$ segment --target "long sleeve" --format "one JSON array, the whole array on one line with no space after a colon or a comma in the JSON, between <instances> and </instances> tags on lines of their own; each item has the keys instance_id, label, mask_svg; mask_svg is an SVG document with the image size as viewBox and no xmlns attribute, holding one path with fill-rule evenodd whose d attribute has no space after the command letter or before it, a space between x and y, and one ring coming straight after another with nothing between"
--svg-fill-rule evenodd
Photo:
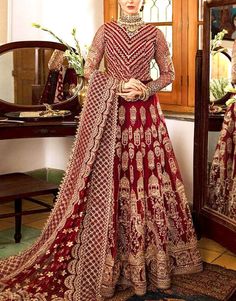
<instances>
[{"instance_id":1,"label":"long sleeve","mask_svg":"<svg viewBox=\"0 0 236 301\"><path fill-rule=\"evenodd\" d=\"M86 61L84 69L84 77L87 79L89 79L91 75L95 70L99 69L99 66L104 54L105 43L104 38L104 25L102 25L98 30L96 33L89 51Z\"/></svg>"},{"instance_id":2,"label":"long sleeve","mask_svg":"<svg viewBox=\"0 0 236 301\"><path fill-rule=\"evenodd\" d=\"M152 95L159 91L168 85L173 81L175 76L173 63L171 57L167 43L163 34L160 29L159 31L158 29L157 34L155 49L155 59L159 68L160 74L159 78L150 82L147 84L149 92L149 95Z\"/></svg>"}]
</instances>

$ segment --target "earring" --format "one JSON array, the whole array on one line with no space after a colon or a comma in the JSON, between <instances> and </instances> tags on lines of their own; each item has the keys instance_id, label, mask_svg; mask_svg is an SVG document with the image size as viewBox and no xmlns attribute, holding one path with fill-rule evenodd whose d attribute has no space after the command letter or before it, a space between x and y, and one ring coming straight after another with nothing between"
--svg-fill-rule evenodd
<instances>
[{"instance_id":1,"label":"earring","mask_svg":"<svg viewBox=\"0 0 236 301\"><path fill-rule=\"evenodd\" d=\"M144 8L145 2L145 0L143 0L142 5L140 9L140 12L142 12Z\"/></svg>"}]
</instances>

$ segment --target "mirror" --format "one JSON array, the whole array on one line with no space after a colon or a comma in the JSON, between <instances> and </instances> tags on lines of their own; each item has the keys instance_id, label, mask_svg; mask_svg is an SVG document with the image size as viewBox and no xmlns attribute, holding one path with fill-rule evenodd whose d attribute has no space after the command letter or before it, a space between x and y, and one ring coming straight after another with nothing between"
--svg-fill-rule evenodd
<instances>
[{"instance_id":1,"label":"mirror","mask_svg":"<svg viewBox=\"0 0 236 301\"><path fill-rule=\"evenodd\" d=\"M45 103L53 103L65 100L72 96L77 83L77 79L75 71L62 64L60 68L50 70L50 62L55 49L42 47L38 48L34 47L22 48L10 50L0 55L0 99L12 103L20 105L39 105ZM57 86L61 83L62 87Z\"/></svg>"},{"instance_id":2,"label":"mirror","mask_svg":"<svg viewBox=\"0 0 236 301\"><path fill-rule=\"evenodd\" d=\"M214 114L223 113L226 107L225 103L227 99L227 92L224 90L231 84L231 57L229 53L230 49L225 52L219 52L215 54L210 56L210 98L209 113Z\"/></svg>"},{"instance_id":3,"label":"mirror","mask_svg":"<svg viewBox=\"0 0 236 301\"><path fill-rule=\"evenodd\" d=\"M213 7L210 10L210 27L211 37L217 41L217 34L225 30L226 34L216 43L220 46L214 51L210 50L210 99L209 114L216 114L221 113L222 123L221 130L214 126L214 118L212 119L213 127L208 133L208 193L206 206L227 217L236 221L236 210L234 215L233 213L234 202L236 207L236 199L234 200L233 189L235 189L234 180L233 162L234 158L233 152L234 122L234 111L227 107L225 103L230 96L226 97L227 93L225 90L232 82L231 72L232 68L231 61L233 42L232 35L233 37L235 32L234 19L236 15L236 9L231 5L223 5L225 6Z\"/></svg>"},{"instance_id":4,"label":"mirror","mask_svg":"<svg viewBox=\"0 0 236 301\"><path fill-rule=\"evenodd\" d=\"M205 2L204 7L204 26L203 49L202 53L199 52L197 57L195 122L194 153L194 207L199 233L216 241L236 253L236 169L236 158L234 154L236 141L236 128L235 103L227 107L226 102L233 95L225 88L232 83L232 65L231 63L232 51L234 43L236 24L234 20L236 13L236 0L214 0ZM218 35L223 30L227 31L222 38L218 39ZM214 40L215 42L216 48L212 47Z\"/></svg>"},{"instance_id":5,"label":"mirror","mask_svg":"<svg viewBox=\"0 0 236 301\"><path fill-rule=\"evenodd\" d=\"M70 68L63 59L63 54L66 49L65 45L56 42L42 41L20 41L0 45L0 139L19 138L24 137L61 136L74 135L77 124L73 117L78 115L81 109L78 93L78 87L82 88L83 81L82 77L78 79L74 69ZM16 121L23 118L23 123L17 122L13 123L12 119ZM72 122L62 125L61 122L66 120ZM50 120L50 124L42 124ZM35 123L30 125L30 121Z\"/></svg>"}]
</instances>

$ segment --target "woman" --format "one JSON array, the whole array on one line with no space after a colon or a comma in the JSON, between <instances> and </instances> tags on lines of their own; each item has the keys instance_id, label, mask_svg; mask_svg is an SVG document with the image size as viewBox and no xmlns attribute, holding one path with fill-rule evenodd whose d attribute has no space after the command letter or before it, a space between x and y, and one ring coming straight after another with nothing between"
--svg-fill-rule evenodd
<instances>
[{"instance_id":1,"label":"woman","mask_svg":"<svg viewBox=\"0 0 236 301\"><path fill-rule=\"evenodd\" d=\"M235 144L236 140L235 137L236 130L235 126L236 116L236 103L232 103L232 104L228 106L224 116L222 127L212 162L209 175L209 181L208 198L207 205L211 208L235 221L236 221L236 174L235 165L236 151Z\"/></svg>"},{"instance_id":2,"label":"woman","mask_svg":"<svg viewBox=\"0 0 236 301\"><path fill-rule=\"evenodd\" d=\"M236 103L234 102L228 106L224 115L222 126L216 147L211 166L209 174L209 179L208 198L207 205L211 208L228 217L236 222L236 171L235 167L236 153ZM235 87L236 81L236 41L234 41L232 50L231 69L231 82ZM233 99L236 96L230 95Z\"/></svg>"},{"instance_id":3,"label":"woman","mask_svg":"<svg viewBox=\"0 0 236 301\"><path fill-rule=\"evenodd\" d=\"M145 294L146 289L169 288L171 273L199 272L202 267L192 223L191 216L177 164L155 92L170 84L174 77L173 66L166 42L160 30L144 23L138 14L142 4L141 0L119 0L122 12L121 18L101 26L94 39L85 67L85 76L90 79L87 100L83 109L72 155L55 207L41 236L34 246L20 256L9 259L0 264L0 278L4 286L3 296L4 300L27 298L31 300L103 300L114 295L116 287L124 288L132 287L137 295ZM150 62L155 57L160 70L160 78L152 82L149 74ZM107 73L96 71L103 56L105 54Z\"/></svg>"}]
</instances>

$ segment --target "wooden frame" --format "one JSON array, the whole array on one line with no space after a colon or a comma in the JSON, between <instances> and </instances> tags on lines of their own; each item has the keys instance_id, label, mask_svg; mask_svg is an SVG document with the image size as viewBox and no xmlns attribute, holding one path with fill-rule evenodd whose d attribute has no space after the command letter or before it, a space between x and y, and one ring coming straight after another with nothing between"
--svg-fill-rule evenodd
<instances>
[{"instance_id":1,"label":"wooden frame","mask_svg":"<svg viewBox=\"0 0 236 301\"><path fill-rule=\"evenodd\" d=\"M30 122L26 121L22 124L16 123L0 123L0 139L24 138L33 137L70 136L75 134L77 125L77 121L74 121L74 116L80 112L81 108L76 96L74 99L68 100L63 101L59 103L52 104L53 109L70 110L72 114L69 119L63 120L31 121ZM46 41L19 41L5 44L0 46L0 55L14 49L25 48L47 48L58 49L64 51L67 47L64 45L56 42ZM0 99L0 117L4 117L4 113L19 111L31 111L44 110L46 106L40 105L17 105Z\"/></svg>"},{"instance_id":2,"label":"wooden frame","mask_svg":"<svg viewBox=\"0 0 236 301\"><path fill-rule=\"evenodd\" d=\"M212 0L204 3L204 28L203 51L198 51L196 62L196 85L195 124L194 151L194 211L197 228L200 235L206 236L218 242L232 251L236 253L236 223L234 223L221 214L205 206L208 191L207 182L207 162L208 140L208 130L212 128L212 120L209 119L208 111L209 99L209 86L210 46L210 8L215 7L236 4L236 0ZM220 120L218 120L215 127L219 127Z\"/></svg>"}]
</instances>

